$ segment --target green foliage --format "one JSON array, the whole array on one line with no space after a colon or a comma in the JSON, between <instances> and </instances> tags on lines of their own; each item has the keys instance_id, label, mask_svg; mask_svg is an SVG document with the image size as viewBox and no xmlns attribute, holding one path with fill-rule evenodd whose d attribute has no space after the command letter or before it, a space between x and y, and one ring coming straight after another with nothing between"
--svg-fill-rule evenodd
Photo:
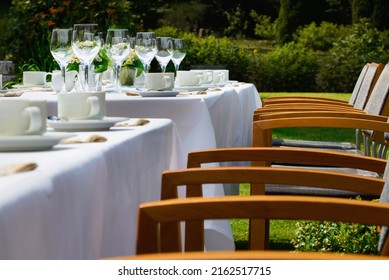
<instances>
[{"instance_id":1,"label":"green foliage","mask_svg":"<svg viewBox=\"0 0 389 280\"><path fill-rule=\"evenodd\" d=\"M240 5L236 6L232 11L226 11L224 12L226 16L228 24L228 25L224 30L224 35L228 37L240 38L244 38L247 31L246 31L248 27L248 21L244 19L244 9L243 11Z\"/></svg>"},{"instance_id":2,"label":"green foliage","mask_svg":"<svg viewBox=\"0 0 389 280\"><path fill-rule=\"evenodd\" d=\"M380 62L386 64L389 60L389 41L388 32L383 32L379 31L366 21L362 22L349 27L347 35L338 39L328 53L323 59L317 79L318 91L341 92L351 92L353 88L359 73L365 63L370 62Z\"/></svg>"},{"instance_id":3,"label":"green foliage","mask_svg":"<svg viewBox=\"0 0 389 280\"><path fill-rule=\"evenodd\" d=\"M367 0L351 0L352 16L353 23L359 23L361 19L365 18L370 18L374 8L374 3L370 3L373 1Z\"/></svg>"},{"instance_id":4,"label":"green foliage","mask_svg":"<svg viewBox=\"0 0 389 280\"><path fill-rule=\"evenodd\" d=\"M162 6L160 9L163 17L159 20L160 26L171 26L179 28L183 31L189 32L203 26L202 18L203 19L207 11L208 5L199 2L194 0L189 1L184 1L180 3L173 3L169 5Z\"/></svg>"},{"instance_id":5,"label":"green foliage","mask_svg":"<svg viewBox=\"0 0 389 280\"><path fill-rule=\"evenodd\" d=\"M331 252L335 252L359 254L378 254L378 245L379 235L378 235L376 226L368 226L356 224L313 221L306 221L302 222L297 222L297 228L296 235L292 240L295 250L300 251Z\"/></svg>"},{"instance_id":6,"label":"green foliage","mask_svg":"<svg viewBox=\"0 0 389 280\"><path fill-rule=\"evenodd\" d=\"M187 42L187 54L180 67L180 69L190 69L192 65L222 65L229 69L230 69L230 79L239 80L244 80L246 71L248 67L250 60L249 52L247 50L240 48L225 37L221 38L217 38L213 36L208 36L204 38L199 38L190 33L186 33L181 37Z\"/></svg>"},{"instance_id":7,"label":"green foliage","mask_svg":"<svg viewBox=\"0 0 389 280\"><path fill-rule=\"evenodd\" d=\"M124 27L136 30L134 15L130 11L130 2L125 0L61 0L47 1L39 0L35 1L23 0L13 0L8 24L11 28L10 32L4 38L4 42L3 46L0 50L0 56L4 57L6 56L17 64L21 65L26 64L35 64L39 70L49 71L59 68L49 50L49 43L51 35L52 28L72 28L74 23L84 23L91 22L99 24L99 28L103 31L111 27Z\"/></svg>"},{"instance_id":8,"label":"green foliage","mask_svg":"<svg viewBox=\"0 0 389 280\"><path fill-rule=\"evenodd\" d=\"M300 46L292 42L276 48L272 51L262 55L257 55L252 58L248 74L249 80L254 82L261 91L268 91L272 92L281 91L289 91L293 92L300 91L314 91L315 87L315 79L318 69L317 59L315 53Z\"/></svg>"},{"instance_id":9,"label":"green foliage","mask_svg":"<svg viewBox=\"0 0 389 280\"><path fill-rule=\"evenodd\" d=\"M262 39L273 40L275 39L276 25L272 20L270 16L264 15L258 15L256 11L252 10L250 14L251 16L255 22L255 35Z\"/></svg>"},{"instance_id":10,"label":"green foliage","mask_svg":"<svg viewBox=\"0 0 389 280\"><path fill-rule=\"evenodd\" d=\"M346 35L347 29L343 26L328 22L323 22L319 25L315 24L317 23L312 23L303 27L300 27L293 36L294 37L294 41L306 48L313 50L320 51L328 51L338 39L338 38Z\"/></svg>"},{"instance_id":11,"label":"green foliage","mask_svg":"<svg viewBox=\"0 0 389 280\"><path fill-rule=\"evenodd\" d=\"M297 251L331 252L336 252L356 254L379 254L378 248L379 234L376 226L347 223L323 221L302 221L297 223L296 236L293 238L292 243ZM357 196L356 200L361 200L361 198Z\"/></svg>"}]
</instances>

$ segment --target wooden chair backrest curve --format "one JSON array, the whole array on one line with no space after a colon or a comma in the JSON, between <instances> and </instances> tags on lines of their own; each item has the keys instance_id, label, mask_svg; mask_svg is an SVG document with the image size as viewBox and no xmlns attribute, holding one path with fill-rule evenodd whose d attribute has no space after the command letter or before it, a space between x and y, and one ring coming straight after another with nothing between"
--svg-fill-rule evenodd
<instances>
[{"instance_id":1,"label":"wooden chair backrest curve","mask_svg":"<svg viewBox=\"0 0 389 280\"><path fill-rule=\"evenodd\" d=\"M389 226L389 204L373 202L330 198L291 196L251 196L243 197L229 196L227 197L218 197L175 199L145 203L140 206L139 211L137 254L158 253L164 240L160 235L161 232L159 226L163 224L176 224L181 221L202 221L206 219L223 219L236 218L241 219L245 218L254 219L280 219L334 221ZM174 251L179 252L180 235L173 240L168 244ZM386 239L383 245L381 254L388 257L389 245ZM187 241L196 240L196 236L188 234Z\"/></svg>"},{"instance_id":2,"label":"wooden chair backrest curve","mask_svg":"<svg viewBox=\"0 0 389 280\"><path fill-rule=\"evenodd\" d=\"M222 183L249 183L252 187L251 194L264 194L264 189L259 189L266 183L270 183L288 185L297 185L315 187L340 189L364 193L369 193L378 196L381 194L384 183L383 179L346 174L338 172L331 172L308 169L302 169L267 167L216 167L212 168L190 168L182 170L165 171L162 176L161 200L178 198L178 186L186 186L186 194L190 197L202 197L202 186L206 187L206 184ZM249 245L251 249L262 249L266 248L267 235L265 231L265 221L262 223L257 223L250 228ZM191 232L198 240L189 242L185 241L185 251L198 251L204 247L204 237L201 230L202 226L201 222L188 222L186 226L186 232ZM173 242L179 233L179 224L171 225L161 225L161 239L163 239L162 246L170 244L169 240ZM161 248L162 252L170 251L171 247L166 248ZM251 237L251 236L263 235L257 239ZM366 188L367 184L370 188Z\"/></svg>"}]
</instances>

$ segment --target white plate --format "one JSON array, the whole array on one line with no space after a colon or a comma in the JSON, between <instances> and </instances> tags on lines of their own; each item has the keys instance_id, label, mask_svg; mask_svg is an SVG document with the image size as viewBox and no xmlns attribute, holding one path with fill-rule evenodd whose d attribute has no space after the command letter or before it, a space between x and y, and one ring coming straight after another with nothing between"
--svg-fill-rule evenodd
<instances>
[{"instance_id":1,"label":"white plate","mask_svg":"<svg viewBox=\"0 0 389 280\"><path fill-rule=\"evenodd\" d=\"M213 87L213 85L208 85L210 86L193 86L179 87L175 87L174 90L181 91L205 91L209 89L211 87Z\"/></svg>"},{"instance_id":2,"label":"white plate","mask_svg":"<svg viewBox=\"0 0 389 280\"><path fill-rule=\"evenodd\" d=\"M130 118L118 117L106 117L101 120L82 120L62 121L60 120L56 121L48 120L47 122L49 127L50 127L57 131L97 131L108 130L118 122L125 121Z\"/></svg>"},{"instance_id":3,"label":"white plate","mask_svg":"<svg viewBox=\"0 0 389 280\"><path fill-rule=\"evenodd\" d=\"M47 132L42 135L33 135L11 136L0 136L0 151L5 151L9 152L14 151L31 151L50 150L62 140L75 136L75 134L71 133L51 132Z\"/></svg>"},{"instance_id":4,"label":"white plate","mask_svg":"<svg viewBox=\"0 0 389 280\"><path fill-rule=\"evenodd\" d=\"M39 88L50 88L50 86L48 82L46 85L24 85L18 84L19 85L14 85L11 87L18 89L24 89Z\"/></svg>"},{"instance_id":5,"label":"white plate","mask_svg":"<svg viewBox=\"0 0 389 280\"><path fill-rule=\"evenodd\" d=\"M137 93L143 97L175 97L180 92L178 91L137 91Z\"/></svg>"}]
</instances>

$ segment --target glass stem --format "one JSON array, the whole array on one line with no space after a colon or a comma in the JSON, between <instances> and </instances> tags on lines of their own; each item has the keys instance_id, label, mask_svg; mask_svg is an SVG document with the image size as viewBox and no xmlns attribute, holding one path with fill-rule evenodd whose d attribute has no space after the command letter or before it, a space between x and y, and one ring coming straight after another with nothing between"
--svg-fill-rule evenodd
<instances>
[{"instance_id":1,"label":"glass stem","mask_svg":"<svg viewBox=\"0 0 389 280\"><path fill-rule=\"evenodd\" d=\"M114 88L119 89L120 74L121 66L120 64L116 64L115 62L114 67L114 79L113 84Z\"/></svg>"},{"instance_id":2,"label":"glass stem","mask_svg":"<svg viewBox=\"0 0 389 280\"><path fill-rule=\"evenodd\" d=\"M86 62L84 65L84 75L85 79L84 84L84 89L85 91L89 91L89 66Z\"/></svg>"},{"instance_id":3,"label":"glass stem","mask_svg":"<svg viewBox=\"0 0 389 280\"><path fill-rule=\"evenodd\" d=\"M61 65L61 72L63 80L63 85L61 91L62 92L66 92L66 65Z\"/></svg>"}]
</instances>

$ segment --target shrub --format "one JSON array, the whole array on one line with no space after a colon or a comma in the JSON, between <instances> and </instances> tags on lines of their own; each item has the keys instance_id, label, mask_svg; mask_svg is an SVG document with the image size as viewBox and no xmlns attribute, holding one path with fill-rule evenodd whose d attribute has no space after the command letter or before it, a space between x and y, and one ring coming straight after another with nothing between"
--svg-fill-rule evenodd
<instances>
[{"instance_id":1,"label":"shrub","mask_svg":"<svg viewBox=\"0 0 389 280\"><path fill-rule=\"evenodd\" d=\"M378 245L379 235L378 235L376 226L368 226L356 224L312 221L297 222L297 229L295 238L291 241L297 251L333 252L349 253L356 254L378 254Z\"/></svg>"},{"instance_id":2,"label":"shrub","mask_svg":"<svg viewBox=\"0 0 389 280\"><path fill-rule=\"evenodd\" d=\"M318 91L339 92L351 92L353 88L359 73L364 64L368 62L380 62L386 64L389 60L389 54L388 50L389 46L388 32L381 32L374 28L366 21L350 26L347 35L338 39L323 60L317 77Z\"/></svg>"},{"instance_id":3,"label":"shrub","mask_svg":"<svg viewBox=\"0 0 389 280\"><path fill-rule=\"evenodd\" d=\"M249 80L254 82L260 91L287 91L294 92L299 91L303 92L312 91L315 89L315 79L318 69L317 60L315 52L306 49L300 46L295 43L291 42L275 49L268 53L261 55L254 56L252 60L248 74Z\"/></svg>"},{"instance_id":4,"label":"shrub","mask_svg":"<svg viewBox=\"0 0 389 280\"><path fill-rule=\"evenodd\" d=\"M33 64L40 70L50 71L58 67L49 50L49 43L52 28L72 28L74 23L85 23L89 22L98 23L101 30L104 31L110 27L126 27L135 30L134 21L134 17L130 11L130 2L125 0L87 0L63 0L45 1L13 0L10 15L9 25L12 29L8 37L4 38L6 48L1 49L1 56L7 56L17 64L23 68Z\"/></svg>"},{"instance_id":5,"label":"shrub","mask_svg":"<svg viewBox=\"0 0 389 280\"><path fill-rule=\"evenodd\" d=\"M294 41L306 48L319 51L328 51L333 45L333 43L337 41L339 37L346 35L346 27L342 26L332 23L326 22L322 22L319 26L315 23L312 23L306 26L299 28L293 36L294 37Z\"/></svg>"},{"instance_id":6,"label":"shrub","mask_svg":"<svg viewBox=\"0 0 389 280\"><path fill-rule=\"evenodd\" d=\"M297 222L296 236L292 239L292 243L297 251L333 252L349 253L354 254L379 254L378 248L379 236L378 231L376 226L347 223L322 221L304 221L300 222ZM355 199L361 200L360 196Z\"/></svg>"},{"instance_id":7,"label":"shrub","mask_svg":"<svg viewBox=\"0 0 389 280\"><path fill-rule=\"evenodd\" d=\"M264 15L258 15L253 9L250 14L251 16L255 22L255 35L259 37L260 38L270 40L275 40L276 38L276 24L272 21L270 16Z\"/></svg>"},{"instance_id":8,"label":"shrub","mask_svg":"<svg viewBox=\"0 0 389 280\"><path fill-rule=\"evenodd\" d=\"M238 80L242 81L246 79L246 74L249 63L248 51L239 47L226 38L217 38L213 36L208 36L203 38L199 38L189 33L185 33L182 37L184 38L187 44L188 48L187 54L180 67L180 69L189 69L194 65L222 65L230 70L230 79Z\"/></svg>"}]
</instances>

